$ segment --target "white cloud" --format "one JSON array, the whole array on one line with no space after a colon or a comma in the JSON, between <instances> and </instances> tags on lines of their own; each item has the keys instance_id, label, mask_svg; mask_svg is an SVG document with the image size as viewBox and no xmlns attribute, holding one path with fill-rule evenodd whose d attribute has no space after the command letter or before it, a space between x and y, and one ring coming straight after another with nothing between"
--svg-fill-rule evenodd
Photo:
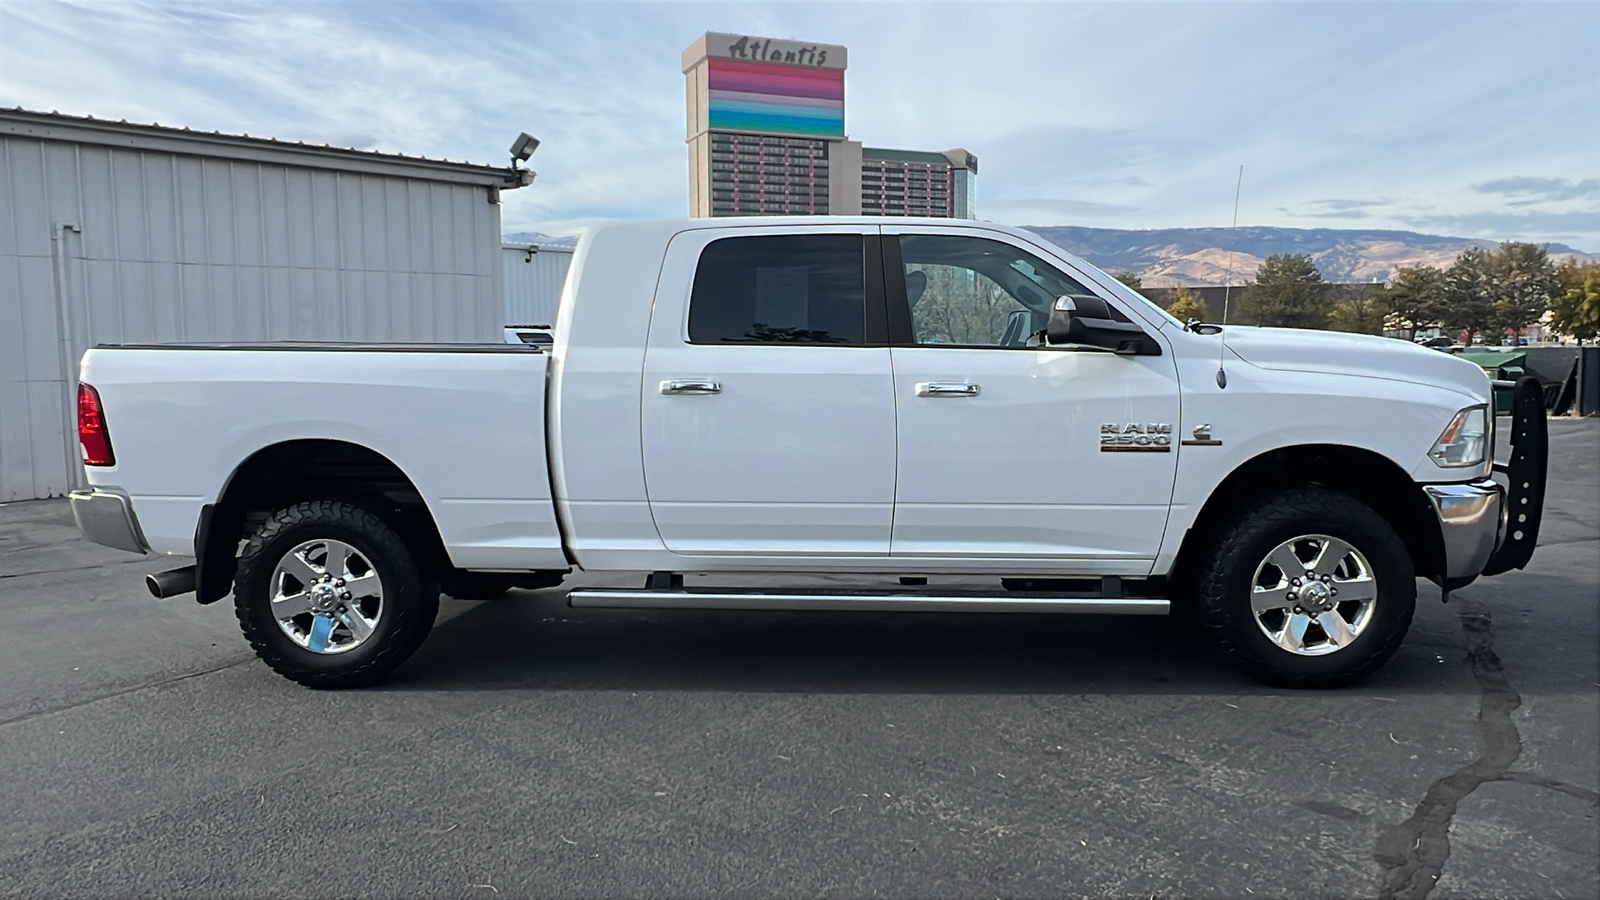
<instances>
[{"instance_id":1,"label":"white cloud","mask_svg":"<svg viewBox=\"0 0 1600 900\"><path fill-rule=\"evenodd\" d=\"M980 157L979 214L1020 223L1075 222L1134 228L1227 224L1238 165L1246 165L1241 223L1358 222L1363 227L1526 228L1518 237L1600 247L1592 206L1600 132L1600 83L1583 75L1600 15L1595 4L1271 4L743 3L365 3L0 4L0 103L500 164L519 130L541 136L535 187L506 195L507 230L540 230L599 219L682 215L688 206L680 50L704 30L742 31L846 44L850 50L846 122L852 137L876 146L936 149L963 145Z\"/></svg>"},{"instance_id":2,"label":"white cloud","mask_svg":"<svg viewBox=\"0 0 1600 900\"><path fill-rule=\"evenodd\" d=\"M1546 178L1519 176L1497 180L1473 186L1478 192L1526 198L1515 202L1558 202L1579 198L1600 197L1600 178L1591 178L1576 182L1565 178Z\"/></svg>"}]
</instances>

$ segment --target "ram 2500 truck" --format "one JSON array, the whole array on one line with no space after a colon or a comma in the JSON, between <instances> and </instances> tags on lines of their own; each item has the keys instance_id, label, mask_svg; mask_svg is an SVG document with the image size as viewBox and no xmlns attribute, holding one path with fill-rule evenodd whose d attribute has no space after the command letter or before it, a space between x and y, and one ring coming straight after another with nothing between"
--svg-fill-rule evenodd
<instances>
[{"instance_id":1,"label":"ram 2500 truck","mask_svg":"<svg viewBox=\"0 0 1600 900\"><path fill-rule=\"evenodd\" d=\"M573 606L1163 614L1180 606L1234 659L1265 680L1292 685L1341 684L1374 670L1397 650L1413 614L1418 576L1450 589L1528 563L1537 534L1544 491L1545 426L1536 383L1517 385L1511 461L1494 481L1492 384L1478 367L1441 352L1379 337L1181 322L1093 267L1023 230L967 221L808 217L627 223L598 228L579 241L549 347L308 344L103 346L81 361L80 433L89 484L70 503L87 538L131 551L195 556L197 564L150 576L158 597L194 591L202 604L232 595L242 630L262 659L284 676L320 688L369 684L405 660L431 629L441 592L462 598L557 584L574 568L587 573ZM859 588L772 590L773 573L844 575ZM684 573L714 573L732 588L685 588Z\"/></svg>"}]
</instances>

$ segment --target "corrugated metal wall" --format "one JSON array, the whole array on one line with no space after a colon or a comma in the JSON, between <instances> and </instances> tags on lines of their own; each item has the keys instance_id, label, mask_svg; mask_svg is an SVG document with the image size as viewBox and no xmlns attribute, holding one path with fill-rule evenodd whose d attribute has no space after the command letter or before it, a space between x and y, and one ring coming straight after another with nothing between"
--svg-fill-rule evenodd
<instances>
[{"instance_id":1,"label":"corrugated metal wall","mask_svg":"<svg viewBox=\"0 0 1600 900\"><path fill-rule=\"evenodd\" d=\"M531 247L524 244L504 244L502 250L503 281L506 299L504 325L553 325L559 299L573 254L572 248Z\"/></svg>"},{"instance_id":2,"label":"corrugated metal wall","mask_svg":"<svg viewBox=\"0 0 1600 900\"><path fill-rule=\"evenodd\" d=\"M498 341L504 303L499 259L499 207L486 202L486 187L17 137L0 137L0 501L60 495L82 480L68 394L82 350L96 343L229 340Z\"/></svg>"}]
</instances>

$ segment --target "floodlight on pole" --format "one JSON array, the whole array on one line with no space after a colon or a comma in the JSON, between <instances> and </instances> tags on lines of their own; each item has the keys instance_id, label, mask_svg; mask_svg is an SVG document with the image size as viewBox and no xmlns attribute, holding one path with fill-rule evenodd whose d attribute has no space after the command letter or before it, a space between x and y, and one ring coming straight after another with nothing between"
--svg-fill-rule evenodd
<instances>
[{"instance_id":1,"label":"floodlight on pole","mask_svg":"<svg viewBox=\"0 0 1600 900\"><path fill-rule=\"evenodd\" d=\"M510 148L514 169L518 163L528 161L540 144L539 139L523 131L513 143Z\"/></svg>"}]
</instances>

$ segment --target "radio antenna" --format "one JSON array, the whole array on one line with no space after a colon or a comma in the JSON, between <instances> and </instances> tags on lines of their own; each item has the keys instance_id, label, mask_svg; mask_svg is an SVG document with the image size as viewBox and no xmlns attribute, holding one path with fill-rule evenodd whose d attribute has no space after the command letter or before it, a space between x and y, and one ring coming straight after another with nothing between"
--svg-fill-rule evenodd
<instances>
[{"instance_id":1,"label":"radio antenna","mask_svg":"<svg viewBox=\"0 0 1600 900\"><path fill-rule=\"evenodd\" d=\"M1216 382L1220 390L1227 387L1227 378L1225 370L1226 338L1226 328L1231 297L1231 283L1234 277L1234 258L1237 242L1236 235L1240 194L1244 166L1241 164L1238 172L1232 222L1230 229L1227 277L1225 281L1224 308L1219 348L1219 362L1216 374Z\"/></svg>"}]
</instances>

